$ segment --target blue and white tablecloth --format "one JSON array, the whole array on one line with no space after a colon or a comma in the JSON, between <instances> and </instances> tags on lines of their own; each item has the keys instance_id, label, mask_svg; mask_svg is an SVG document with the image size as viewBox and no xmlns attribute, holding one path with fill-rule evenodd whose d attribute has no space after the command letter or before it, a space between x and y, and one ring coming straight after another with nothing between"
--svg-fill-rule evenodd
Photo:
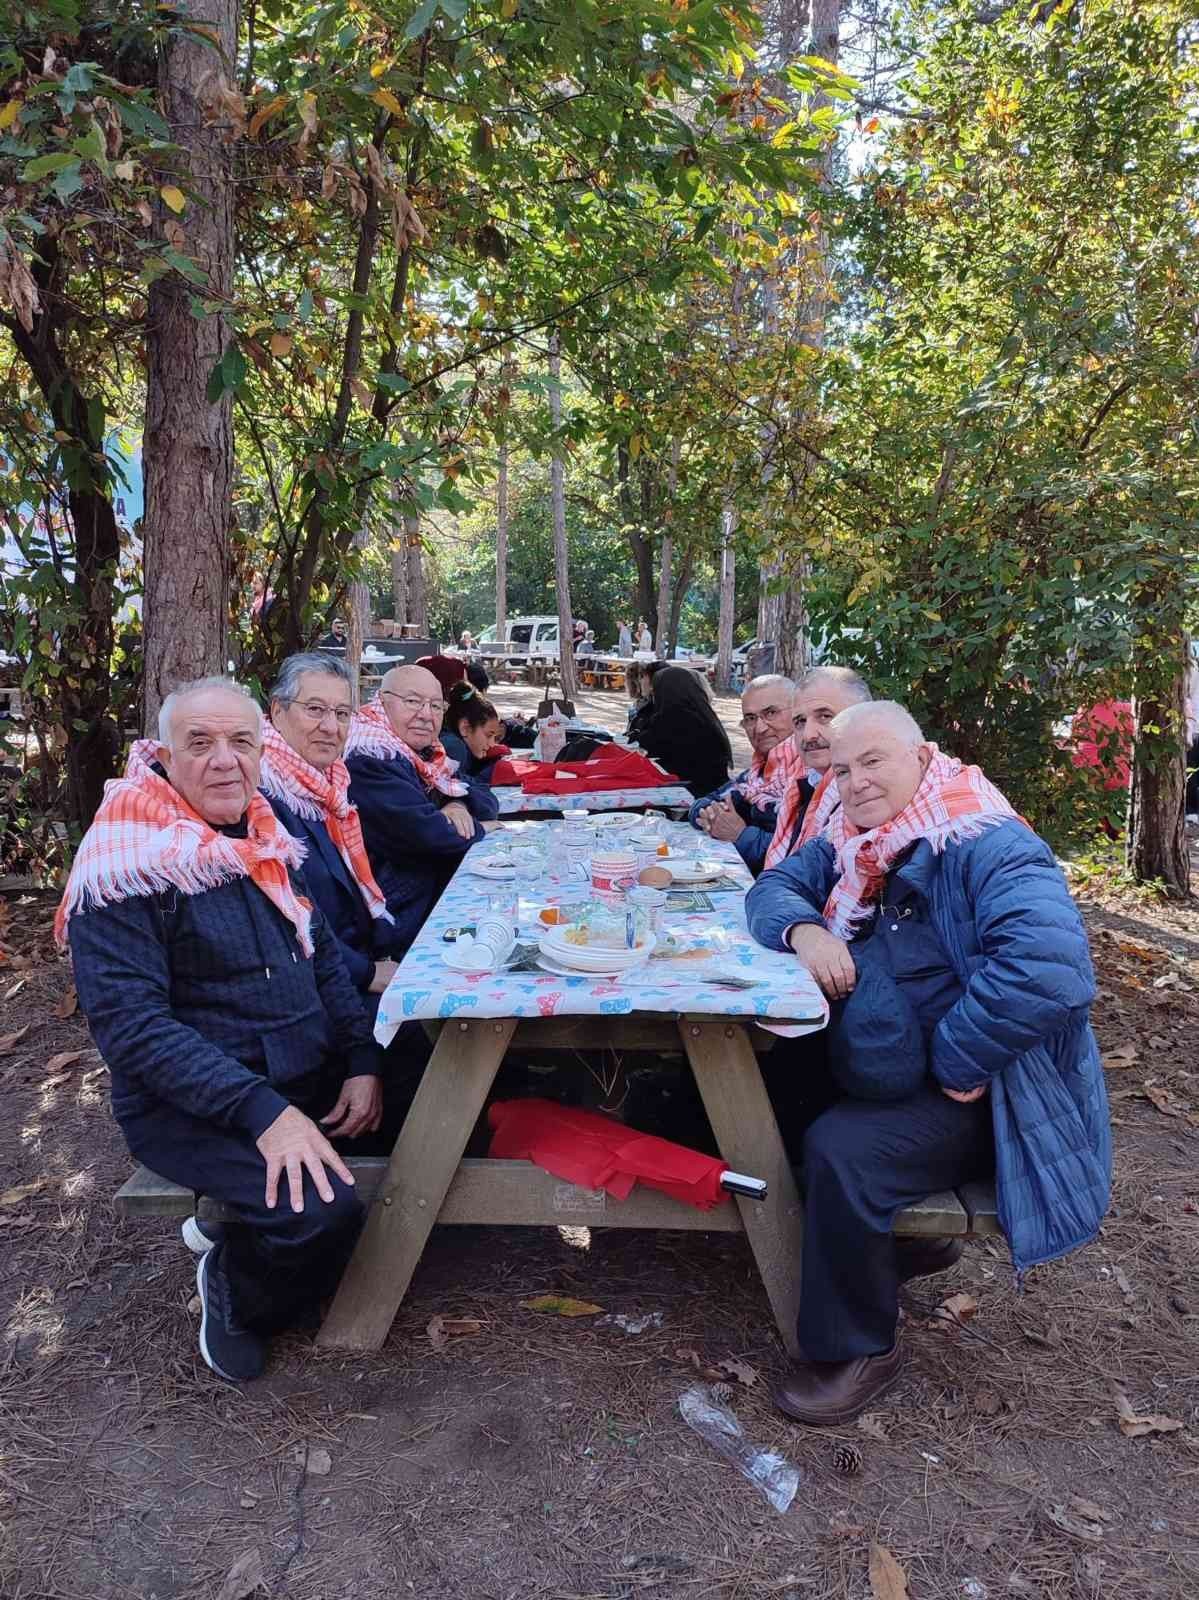
<instances>
[{"instance_id":1,"label":"blue and white tablecloth","mask_svg":"<svg viewBox=\"0 0 1199 1600\"><path fill-rule=\"evenodd\" d=\"M470 850L381 998L375 1028L376 1039L386 1045L405 1021L455 1017L516 1018L592 1015L599 1017L641 1013L690 1014L784 1020L797 1024L786 1032L814 1032L827 1023L827 1005L815 982L794 956L765 950L750 937L744 919L744 891L753 880L731 844L704 838L703 857L720 859L727 877L737 879L741 890L707 893L712 910L667 912L662 925L680 954L653 957L621 977L565 976L537 970L502 970L484 974L463 974L445 965L445 931L471 925L497 887L474 871L493 851L513 845L511 832L499 832ZM520 945L512 961L528 966L540 932L537 913L542 906L571 898L571 884L542 877L519 897ZM694 852L698 835L686 823L663 824L671 842ZM559 829L560 821L531 821L513 828ZM723 987L714 980L724 976L753 987Z\"/></svg>"},{"instance_id":2,"label":"blue and white tablecloth","mask_svg":"<svg viewBox=\"0 0 1199 1600\"><path fill-rule=\"evenodd\" d=\"M587 792L566 795L540 794L526 794L514 785L494 788L501 816L580 809L595 811L610 811L640 807L683 808L689 810L694 798L686 787L679 785L666 785L658 787Z\"/></svg>"}]
</instances>

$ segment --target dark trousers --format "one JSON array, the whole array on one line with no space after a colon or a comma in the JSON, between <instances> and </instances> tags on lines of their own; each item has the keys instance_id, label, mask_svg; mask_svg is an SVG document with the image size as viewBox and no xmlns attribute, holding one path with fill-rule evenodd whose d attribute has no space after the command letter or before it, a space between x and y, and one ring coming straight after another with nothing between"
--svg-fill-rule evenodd
<instances>
[{"instance_id":1,"label":"dark trousers","mask_svg":"<svg viewBox=\"0 0 1199 1600\"><path fill-rule=\"evenodd\" d=\"M234 1311L241 1325L264 1334L281 1331L334 1291L360 1230L364 1210L353 1188L328 1171L334 1200L323 1202L305 1171L303 1182L303 1211L293 1212L284 1175L274 1209L265 1204L266 1164L253 1139L162 1104L138 1116L124 1119L122 1128L133 1157L168 1179L224 1203L237 1218L229 1224L223 1262L231 1287ZM332 1085L309 1084L297 1092L294 1102L316 1119L332 1106L336 1093Z\"/></svg>"},{"instance_id":2,"label":"dark trousers","mask_svg":"<svg viewBox=\"0 0 1199 1600\"><path fill-rule=\"evenodd\" d=\"M995 1167L989 1094L971 1105L952 1101L932 1082L913 1097L899 1102L874 1102L841 1098L814 1118L802 1138L802 1186L805 1214L798 1339L808 1361L839 1362L888 1350L894 1344L898 1318L899 1263L891 1229L898 1211L940 1190L989 1176Z\"/></svg>"}]
</instances>

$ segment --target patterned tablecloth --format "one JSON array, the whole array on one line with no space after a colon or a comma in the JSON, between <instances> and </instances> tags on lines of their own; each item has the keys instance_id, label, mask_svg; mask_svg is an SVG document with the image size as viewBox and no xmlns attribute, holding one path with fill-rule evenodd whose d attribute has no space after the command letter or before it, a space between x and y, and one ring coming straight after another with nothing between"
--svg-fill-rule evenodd
<instances>
[{"instance_id":1,"label":"patterned tablecloth","mask_svg":"<svg viewBox=\"0 0 1199 1600\"><path fill-rule=\"evenodd\" d=\"M585 809L595 811L621 810L633 807L690 808L694 798L688 789L680 785L667 785L659 787L588 792L569 795L525 794L516 786L495 788L494 792L498 801L500 816L507 816L524 813L557 812L567 809Z\"/></svg>"},{"instance_id":2,"label":"patterned tablecloth","mask_svg":"<svg viewBox=\"0 0 1199 1600\"><path fill-rule=\"evenodd\" d=\"M461 1016L480 1018L534 1018L561 1015L694 1014L784 1020L796 1024L786 1032L814 1032L827 1023L827 1003L805 968L791 955L763 950L750 936L744 919L744 892L753 880L731 844L701 838L686 822L661 825L671 844L719 860L736 889L678 892L679 902L697 904L701 909L666 910L662 927L674 954L657 953L639 967L619 977L562 976L535 967L540 907L579 896L583 885L544 876L523 886L519 899L519 944L505 969L481 975L457 973L445 964L445 931L469 926L497 893L498 886L474 870L496 850L514 844L511 829L557 830L562 822L535 820L510 825L470 850L381 998L375 1029L377 1040L387 1045L403 1021Z\"/></svg>"}]
</instances>

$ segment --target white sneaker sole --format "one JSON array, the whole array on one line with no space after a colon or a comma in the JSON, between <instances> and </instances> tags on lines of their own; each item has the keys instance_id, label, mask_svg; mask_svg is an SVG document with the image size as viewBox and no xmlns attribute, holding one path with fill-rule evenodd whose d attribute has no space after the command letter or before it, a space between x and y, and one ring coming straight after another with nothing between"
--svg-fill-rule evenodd
<instances>
[{"instance_id":1,"label":"white sneaker sole","mask_svg":"<svg viewBox=\"0 0 1199 1600\"><path fill-rule=\"evenodd\" d=\"M201 1227L196 1217L192 1214L181 1225L181 1235L184 1243L190 1252L198 1256L202 1256L212 1249L217 1241L208 1236Z\"/></svg>"}]
</instances>

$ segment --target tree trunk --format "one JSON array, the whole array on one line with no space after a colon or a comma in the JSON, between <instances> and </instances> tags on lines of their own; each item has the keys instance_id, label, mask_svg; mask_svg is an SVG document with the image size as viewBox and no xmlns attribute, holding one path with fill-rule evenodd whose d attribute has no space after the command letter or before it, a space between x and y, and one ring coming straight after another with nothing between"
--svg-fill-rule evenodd
<instances>
[{"instance_id":1,"label":"tree trunk","mask_svg":"<svg viewBox=\"0 0 1199 1600\"><path fill-rule=\"evenodd\" d=\"M627 446L623 444L618 447L618 497L624 522L624 530L633 558L636 577L634 608L637 617L649 621L655 616L656 596L653 571L653 554L651 545L646 536L632 482L632 462Z\"/></svg>"},{"instance_id":2,"label":"tree trunk","mask_svg":"<svg viewBox=\"0 0 1199 1600\"><path fill-rule=\"evenodd\" d=\"M668 657L673 658L677 651L681 612L691 581L695 557L695 552L691 546L684 549L671 602L668 645Z\"/></svg>"},{"instance_id":3,"label":"tree trunk","mask_svg":"<svg viewBox=\"0 0 1199 1600\"><path fill-rule=\"evenodd\" d=\"M673 516L673 508L678 485L680 453L680 442L677 437L672 441L670 464L668 473L666 500L660 518L663 528L659 560L659 574L656 619L654 636L659 656L663 659L669 659L674 650L669 644L671 605L671 586L673 559L673 538L668 530Z\"/></svg>"},{"instance_id":4,"label":"tree trunk","mask_svg":"<svg viewBox=\"0 0 1199 1600\"><path fill-rule=\"evenodd\" d=\"M509 516L508 476L509 464L509 450L506 438L500 442L496 494L496 583L495 636L498 641L502 641L506 634Z\"/></svg>"},{"instance_id":5,"label":"tree trunk","mask_svg":"<svg viewBox=\"0 0 1199 1600\"><path fill-rule=\"evenodd\" d=\"M179 683L226 670L229 545L233 451L231 396L210 405L205 391L229 335L227 320L219 314L196 317L191 310L198 293L223 302L231 297L234 242L231 148L218 128L207 126L203 112L204 82L218 72L231 79L237 50L238 0L179 0L175 12L192 16L214 35L219 54L207 39L183 31L163 35L159 80L161 101L175 141L182 147L178 184L189 193L179 218L160 205L160 223L174 232L180 252L194 259L207 280L202 291L173 271L151 285L148 308L146 418L143 445L145 488L144 555L144 728L153 731L162 699Z\"/></svg>"},{"instance_id":6,"label":"tree trunk","mask_svg":"<svg viewBox=\"0 0 1199 1600\"><path fill-rule=\"evenodd\" d=\"M717 689L727 693L731 687L731 661L735 616L735 555L733 543L734 513L729 506L722 513L722 528L717 659L715 672Z\"/></svg>"},{"instance_id":7,"label":"tree trunk","mask_svg":"<svg viewBox=\"0 0 1199 1600\"><path fill-rule=\"evenodd\" d=\"M404 515L406 546L407 581L407 621L415 626L418 638L428 638L427 600L423 559L423 548L420 535L420 519L418 510L408 509Z\"/></svg>"},{"instance_id":8,"label":"tree trunk","mask_svg":"<svg viewBox=\"0 0 1199 1600\"><path fill-rule=\"evenodd\" d=\"M788 588L779 596L776 670L795 679L807 671L812 664L806 601L806 588L809 571L807 555L802 553L791 569Z\"/></svg>"},{"instance_id":9,"label":"tree trunk","mask_svg":"<svg viewBox=\"0 0 1199 1600\"><path fill-rule=\"evenodd\" d=\"M110 713L110 673L113 636L113 581L120 553L120 536L112 501L113 482L104 454L105 421L101 398L81 392L63 354L62 336L71 312L61 281L66 266L56 241L47 236L32 269L40 302L29 330L16 318L0 317L38 385L46 407L58 429L79 444L74 486L68 490L67 505L73 539L73 562L61 574L65 614L56 660L63 669L56 679L57 712L66 733L66 819L84 829L90 824L112 774L121 737Z\"/></svg>"},{"instance_id":10,"label":"tree trunk","mask_svg":"<svg viewBox=\"0 0 1199 1600\"><path fill-rule=\"evenodd\" d=\"M1190 889L1184 810L1186 763L1184 701L1185 697L1186 647L1178 589L1167 595L1159 583L1137 596L1138 619L1133 632L1139 642L1134 667L1134 739L1126 864L1137 883L1160 882L1169 898L1187 899Z\"/></svg>"},{"instance_id":11,"label":"tree trunk","mask_svg":"<svg viewBox=\"0 0 1199 1600\"><path fill-rule=\"evenodd\" d=\"M781 569L780 563L776 560L762 565L760 572L760 581L756 636L760 642L770 642L778 646L780 639L781 594L771 586L776 583ZM778 671L785 671L780 665Z\"/></svg>"},{"instance_id":12,"label":"tree trunk","mask_svg":"<svg viewBox=\"0 0 1199 1600\"><path fill-rule=\"evenodd\" d=\"M347 590L347 603L345 660L353 675L352 694L354 706L359 703L359 675L364 645L370 630L370 594L368 584L357 576L349 584ZM369 529L365 524L354 539L354 549L360 559L369 542Z\"/></svg>"},{"instance_id":13,"label":"tree trunk","mask_svg":"<svg viewBox=\"0 0 1199 1600\"><path fill-rule=\"evenodd\" d=\"M560 678L563 697L572 701L576 693L576 682L573 646L573 622L570 592L566 531L564 463L561 442L555 437L550 464L556 599L559 624ZM552 427L556 436L562 425L561 373L558 335L556 329L551 339L549 357L549 398Z\"/></svg>"}]
</instances>

